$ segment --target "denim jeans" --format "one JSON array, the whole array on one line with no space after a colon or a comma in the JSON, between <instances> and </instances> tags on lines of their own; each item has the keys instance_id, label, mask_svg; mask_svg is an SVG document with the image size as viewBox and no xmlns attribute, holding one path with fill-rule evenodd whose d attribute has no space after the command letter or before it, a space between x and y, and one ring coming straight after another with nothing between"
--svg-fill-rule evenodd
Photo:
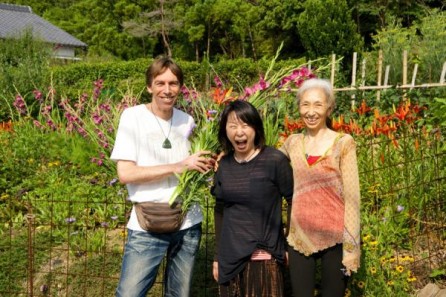
<instances>
[{"instance_id":1,"label":"denim jeans","mask_svg":"<svg viewBox=\"0 0 446 297\"><path fill-rule=\"evenodd\" d=\"M121 274L120 280L116 292L116 297L143 297L154 284L160 264L167 252L166 270L164 274L165 297L188 297L190 289L195 258L199 248L201 236L201 223L195 225L190 228L172 233L160 234L130 230L128 230L128 236L122 263Z\"/></svg>"}]
</instances>

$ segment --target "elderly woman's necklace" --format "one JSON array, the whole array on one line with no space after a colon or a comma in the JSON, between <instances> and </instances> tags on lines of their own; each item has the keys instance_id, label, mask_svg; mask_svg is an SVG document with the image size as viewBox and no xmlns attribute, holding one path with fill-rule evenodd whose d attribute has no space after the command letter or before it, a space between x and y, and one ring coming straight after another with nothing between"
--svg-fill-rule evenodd
<instances>
[{"instance_id":1,"label":"elderly woman's necklace","mask_svg":"<svg viewBox=\"0 0 446 297\"><path fill-rule=\"evenodd\" d=\"M169 129L167 136L166 135L156 115L153 111L152 104L150 104L150 108L165 138L165 139L162 145L162 148L167 149L171 149L172 147L172 145L169 139L170 134L172 125L173 117L173 109L172 112L172 116L170 120L170 124Z\"/></svg>"}]
</instances>

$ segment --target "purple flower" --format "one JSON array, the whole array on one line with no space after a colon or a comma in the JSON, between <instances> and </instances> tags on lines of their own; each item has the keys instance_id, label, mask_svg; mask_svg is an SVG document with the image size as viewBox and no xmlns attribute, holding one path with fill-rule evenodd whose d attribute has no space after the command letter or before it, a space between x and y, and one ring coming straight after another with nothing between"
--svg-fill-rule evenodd
<instances>
[{"instance_id":1,"label":"purple flower","mask_svg":"<svg viewBox=\"0 0 446 297\"><path fill-rule=\"evenodd\" d=\"M40 292L45 293L47 293L49 288L48 285L44 284L40 286Z\"/></svg>"},{"instance_id":2,"label":"purple flower","mask_svg":"<svg viewBox=\"0 0 446 297\"><path fill-rule=\"evenodd\" d=\"M111 216L111 220L113 220L114 221L118 219L118 216L114 215L115 216Z\"/></svg>"},{"instance_id":3,"label":"purple flower","mask_svg":"<svg viewBox=\"0 0 446 297\"><path fill-rule=\"evenodd\" d=\"M105 228L109 227L109 223L107 222L101 222L101 226L104 228Z\"/></svg>"},{"instance_id":4,"label":"purple flower","mask_svg":"<svg viewBox=\"0 0 446 297\"><path fill-rule=\"evenodd\" d=\"M402 212L404 210L404 206L398 205L396 210L398 211L396 212Z\"/></svg>"},{"instance_id":5,"label":"purple flower","mask_svg":"<svg viewBox=\"0 0 446 297\"><path fill-rule=\"evenodd\" d=\"M196 126L196 124L193 124L188 132L187 131L186 138L189 138L192 134Z\"/></svg>"},{"instance_id":6,"label":"purple flower","mask_svg":"<svg viewBox=\"0 0 446 297\"><path fill-rule=\"evenodd\" d=\"M118 179L117 178L113 178L109 183L110 186L112 186L118 182Z\"/></svg>"},{"instance_id":7,"label":"purple flower","mask_svg":"<svg viewBox=\"0 0 446 297\"><path fill-rule=\"evenodd\" d=\"M76 220L77 219L73 217L69 217L65 219L65 222L69 224L74 223Z\"/></svg>"}]
</instances>

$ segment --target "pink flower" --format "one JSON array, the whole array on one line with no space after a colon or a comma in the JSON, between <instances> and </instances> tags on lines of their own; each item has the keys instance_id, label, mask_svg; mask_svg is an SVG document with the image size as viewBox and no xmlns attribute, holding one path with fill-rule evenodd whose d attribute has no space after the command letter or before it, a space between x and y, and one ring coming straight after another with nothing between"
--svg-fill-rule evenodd
<instances>
[{"instance_id":1,"label":"pink flower","mask_svg":"<svg viewBox=\"0 0 446 297\"><path fill-rule=\"evenodd\" d=\"M25 115L27 112L27 110L25 102L23 98L19 95L17 95L15 101L13 102L13 106L16 107L17 110L20 114Z\"/></svg>"},{"instance_id":2,"label":"pink flower","mask_svg":"<svg viewBox=\"0 0 446 297\"><path fill-rule=\"evenodd\" d=\"M293 71L290 75L285 77L281 79L280 85L281 87L285 85L290 82L294 83L296 87L300 87L301 84L307 79L308 79L316 77L307 67L301 67L301 68L293 70Z\"/></svg>"},{"instance_id":3,"label":"pink flower","mask_svg":"<svg viewBox=\"0 0 446 297\"><path fill-rule=\"evenodd\" d=\"M42 96L42 92L41 92L38 90L34 90L33 92L34 98L40 102L41 104L43 100L41 99L43 99Z\"/></svg>"},{"instance_id":4,"label":"pink flower","mask_svg":"<svg viewBox=\"0 0 446 297\"><path fill-rule=\"evenodd\" d=\"M214 76L214 82L216 86L217 87L219 88L223 86L223 84L219 77L218 76Z\"/></svg>"},{"instance_id":5,"label":"pink flower","mask_svg":"<svg viewBox=\"0 0 446 297\"><path fill-rule=\"evenodd\" d=\"M241 99L247 99L245 98L249 97L258 91L261 91L267 89L270 85L270 83L264 80L264 77L262 76L257 84L256 83L253 87L249 87L245 88L245 93L243 98Z\"/></svg>"}]
</instances>

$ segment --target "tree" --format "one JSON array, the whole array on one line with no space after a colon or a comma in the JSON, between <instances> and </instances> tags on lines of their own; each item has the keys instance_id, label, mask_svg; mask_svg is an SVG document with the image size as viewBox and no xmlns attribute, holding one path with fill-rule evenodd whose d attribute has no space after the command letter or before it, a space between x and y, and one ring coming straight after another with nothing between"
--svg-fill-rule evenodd
<instances>
[{"instance_id":1,"label":"tree","mask_svg":"<svg viewBox=\"0 0 446 297\"><path fill-rule=\"evenodd\" d=\"M165 50L168 56L172 56L172 51L169 39L171 32L181 27L182 25L181 21L175 17L173 7L178 0L158 0L158 6L153 10L149 12L141 12L138 18L123 22L123 26L127 32L134 36L139 37L149 36L154 37L160 36Z\"/></svg>"},{"instance_id":2,"label":"tree","mask_svg":"<svg viewBox=\"0 0 446 297\"><path fill-rule=\"evenodd\" d=\"M329 55L333 53L342 56L349 56L355 51L359 51L362 46L362 41L361 37L357 32L357 28L351 16L351 11L347 6L346 0L307 0L304 5L304 10L299 16L297 29L302 43L307 51L307 55L312 59Z\"/></svg>"}]
</instances>

